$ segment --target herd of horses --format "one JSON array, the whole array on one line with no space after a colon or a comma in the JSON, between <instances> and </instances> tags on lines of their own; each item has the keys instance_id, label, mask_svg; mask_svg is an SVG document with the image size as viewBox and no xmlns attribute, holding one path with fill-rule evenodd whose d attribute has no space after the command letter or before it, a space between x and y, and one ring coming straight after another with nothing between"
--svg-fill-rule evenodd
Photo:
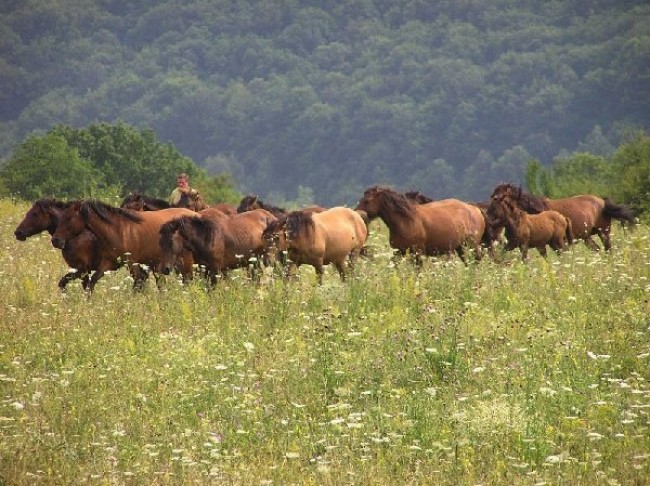
<instances>
[{"instance_id":1,"label":"herd of horses","mask_svg":"<svg viewBox=\"0 0 650 486\"><path fill-rule=\"evenodd\" d=\"M505 183L495 187L489 200L481 203L469 203L454 199L434 200L418 192L400 193L388 187L372 186L364 192L355 209L344 207L327 208L316 206L292 211L266 204L254 195L245 196L238 206L222 203L208 206L195 191L184 194L177 206L171 207L166 201L139 194L129 194L118 208L93 199L68 201L41 199L33 203L14 233L20 242L46 230L51 236L52 245L61 250L65 261L72 270L61 278L58 285L63 290L71 280L80 278L84 289L90 292L104 273L128 265L136 289L141 288L151 272L156 277L178 271L184 282L192 278L198 266L212 285L230 270L243 267L254 273L263 265L284 264L286 275L292 275L298 265L312 265L321 283L325 265L333 264L343 280L366 248L369 222L377 218L383 220L389 230L389 243L398 255L410 255L419 266L423 257L456 253L467 265L469 251L478 261L486 250L493 258L495 246L502 242L506 250L520 249L524 261L528 260L528 249L535 248L545 257L547 245L559 252L579 239L592 249L601 249L592 237L599 236L605 250L611 249L610 231L613 218L633 226L636 217L629 208L593 195L581 195L559 199L533 196L514 184Z\"/></svg>"}]
</instances>

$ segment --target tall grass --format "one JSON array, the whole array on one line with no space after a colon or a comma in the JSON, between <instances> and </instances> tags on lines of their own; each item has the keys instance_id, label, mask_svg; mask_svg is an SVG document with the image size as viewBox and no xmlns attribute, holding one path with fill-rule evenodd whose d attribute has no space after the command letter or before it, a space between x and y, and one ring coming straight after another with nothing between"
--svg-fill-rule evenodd
<instances>
[{"instance_id":1,"label":"tall grass","mask_svg":"<svg viewBox=\"0 0 650 486\"><path fill-rule=\"evenodd\" d=\"M0 200L0 484L136 483L141 484L216 483L247 484L647 484L650 480L650 318L650 228L624 234L616 227L612 253L593 253L580 244L561 256L551 255L547 261L536 255L524 266L516 253L505 255L502 264L487 260L465 267L456 259L430 259L419 273L408 262L393 264L383 227L371 226L375 257L361 263L354 277L343 284L331 269L320 287L311 268L302 268L298 279L285 282L268 275L257 285L238 272L208 293L198 280L185 287L171 277L160 291L150 281L143 293L134 293L124 269L103 278L89 299L75 281L63 295L55 285L67 268L46 234L18 243L11 234L28 207Z\"/></svg>"}]
</instances>

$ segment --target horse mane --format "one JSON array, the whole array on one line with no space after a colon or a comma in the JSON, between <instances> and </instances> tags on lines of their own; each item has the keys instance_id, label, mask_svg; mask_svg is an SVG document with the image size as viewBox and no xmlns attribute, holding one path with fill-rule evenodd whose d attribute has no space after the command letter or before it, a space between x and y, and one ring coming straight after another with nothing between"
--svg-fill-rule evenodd
<instances>
[{"instance_id":1,"label":"horse mane","mask_svg":"<svg viewBox=\"0 0 650 486\"><path fill-rule=\"evenodd\" d=\"M285 225L287 220L287 216L281 216L280 218L268 221L266 228L263 231L263 237L266 238L270 235L280 232Z\"/></svg>"},{"instance_id":2,"label":"horse mane","mask_svg":"<svg viewBox=\"0 0 650 486\"><path fill-rule=\"evenodd\" d=\"M415 190L417 191L409 191L404 193L404 196L408 199L413 201L418 204L424 204L429 203L434 201L434 199L421 193L422 192Z\"/></svg>"},{"instance_id":3,"label":"horse mane","mask_svg":"<svg viewBox=\"0 0 650 486\"><path fill-rule=\"evenodd\" d=\"M375 186L368 190L375 189L378 197L380 197L380 203L388 210L404 216L411 216L414 209L414 203L410 201L407 197L389 188Z\"/></svg>"},{"instance_id":4,"label":"horse mane","mask_svg":"<svg viewBox=\"0 0 650 486\"><path fill-rule=\"evenodd\" d=\"M293 239L298 237L302 234L308 233L313 230L314 226L312 215L310 212L298 211L293 211L287 215L286 222L286 229L289 237Z\"/></svg>"},{"instance_id":5,"label":"horse mane","mask_svg":"<svg viewBox=\"0 0 650 486\"><path fill-rule=\"evenodd\" d=\"M526 212L535 214L550 209L550 208L545 198L525 192L522 188L511 183L503 183L496 186L490 198L506 195L513 199L519 207Z\"/></svg>"},{"instance_id":6,"label":"horse mane","mask_svg":"<svg viewBox=\"0 0 650 486\"><path fill-rule=\"evenodd\" d=\"M136 192L132 192L125 197L120 205L120 208L125 208L127 205L135 203L141 203L143 210L151 210L166 209L172 207L166 200L153 197L149 196Z\"/></svg>"},{"instance_id":7,"label":"horse mane","mask_svg":"<svg viewBox=\"0 0 650 486\"><path fill-rule=\"evenodd\" d=\"M80 213L83 219L87 220L91 212L93 212L103 221L107 223L111 223L111 218L112 216L124 218L133 222L140 223L143 219L137 212L115 207L95 199L91 199L82 202L80 206Z\"/></svg>"},{"instance_id":8,"label":"horse mane","mask_svg":"<svg viewBox=\"0 0 650 486\"><path fill-rule=\"evenodd\" d=\"M216 228L218 228L218 224L213 220L192 216L185 216L180 219L180 228L184 235L193 234L203 243L205 247L210 247L212 244Z\"/></svg>"},{"instance_id":9,"label":"horse mane","mask_svg":"<svg viewBox=\"0 0 650 486\"><path fill-rule=\"evenodd\" d=\"M44 198L38 200L34 202L34 206L38 207L41 210L46 211L52 208L58 209L60 210L64 210L72 204L72 201L63 201L52 198Z\"/></svg>"},{"instance_id":10,"label":"horse mane","mask_svg":"<svg viewBox=\"0 0 650 486\"><path fill-rule=\"evenodd\" d=\"M264 202L259 199L259 196L253 194L249 194L242 198L236 212L241 213L250 210L252 205L256 202L259 208L268 211L277 217L283 215L287 214L287 210L284 208L278 207Z\"/></svg>"}]
</instances>

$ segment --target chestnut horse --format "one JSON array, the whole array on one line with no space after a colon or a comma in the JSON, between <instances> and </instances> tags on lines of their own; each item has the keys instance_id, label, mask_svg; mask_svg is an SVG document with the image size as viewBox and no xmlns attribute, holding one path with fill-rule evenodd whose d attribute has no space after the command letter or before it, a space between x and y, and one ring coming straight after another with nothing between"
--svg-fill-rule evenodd
<instances>
[{"instance_id":1,"label":"chestnut horse","mask_svg":"<svg viewBox=\"0 0 650 486\"><path fill-rule=\"evenodd\" d=\"M481 202L469 202L468 204L478 207L481 210L486 221L486 228L482 240L483 247L486 248L490 256L494 259L494 246L500 239L503 232L503 227L494 222L488 225L487 212L489 205L489 201L483 201ZM403 194L408 199L409 199L418 204L424 204L434 202L434 199L421 193L420 191L410 191Z\"/></svg>"},{"instance_id":2,"label":"chestnut horse","mask_svg":"<svg viewBox=\"0 0 650 486\"><path fill-rule=\"evenodd\" d=\"M257 195L248 195L241 199L239 206L237 208L237 212L241 213L255 209L264 209L272 213L277 218L288 215L290 211L261 201ZM313 212L321 212L325 210L325 208L318 206L312 206L302 209L302 211Z\"/></svg>"},{"instance_id":3,"label":"chestnut horse","mask_svg":"<svg viewBox=\"0 0 650 486\"><path fill-rule=\"evenodd\" d=\"M93 233L106 254L110 255L109 260L113 266L115 262L124 263L129 262L129 270L134 280L134 288L141 289L148 275L139 265L146 265L155 273L162 253L158 244L158 233L161 225L171 219L186 215L196 215L193 211L182 208L173 208L156 211L137 212L114 207L96 200L90 200L74 203L64 211L59 224L52 237L52 245L63 250L70 241L86 229ZM192 263L191 255L185 254L180 269L184 278L192 277ZM99 267L104 271L108 268Z\"/></svg>"},{"instance_id":4,"label":"chestnut horse","mask_svg":"<svg viewBox=\"0 0 650 486\"><path fill-rule=\"evenodd\" d=\"M62 250L62 256L69 267L74 269L63 276L58 282L58 286L62 291L70 281L81 278L83 290L92 291L96 282L104 274L97 271L101 267L102 256L99 243L90 231L84 230L74 238L70 240L68 245ZM24 242L27 238L46 230L51 236L55 231L63 213L72 203L60 201L53 199L40 199L33 203L14 233L17 240ZM118 265L114 265L111 269L115 269ZM91 274L95 272L91 280Z\"/></svg>"},{"instance_id":5,"label":"chestnut horse","mask_svg":"<svg viewBox=\"0 0 650 486\"><path fill-rule=\"evenodd\" d=\"M351 266L355 264L368 236L367 227L361 215L355 211L344 207L336 207L321 212L295 211L288 214L285 218L272 223L266 228L264 236L268 247L271 243L278 250L286 250L291 261L294 265L309 264L315 268L319 283L323 281L323 266L332 263L337 269L342 280L346 278L348 258Z\"/></svg>"},{"instance_id":6,"label":"chestnut horse","mask_svg":"<svg viewBox=\"0 0 650 486\"><path fill-rule=\"evenodd\" d=\"M262 233L269 222L275 220L274 216L266 210L258 209L241 214L225 217L215 211L205 210L198 216L186 216L169 221L161 226L159 233L159 243L162 253L159 270L164 274L169 273L184 250L191 252L196 263L205 266L207 276L213 286L216 282L217 276L231 269L248 265L250 257L256 257L258 264L264 252Z\"/></svg>"},{"instance_id":7,"label":"chestnut horse","mask_svg":"<svg viewBox=\"0 0 650 486\"><path fill-rule=\"evenodd\" d=\"M475 250L477 259L481 257L480 244L486 229L486 220L481 210L477 207L455 199L449 199L422 204L417 204L398 192L385 187L373 186L366 190L356 209L365 212L370 220L379 217L385 222L389 230L389 240L391 247L396 249L402 256L409 252L414 255L416 263L421 266L421 255L432 256L456 252L464 263L466 262L464 245L468 245Z\"/></svg>"},{"instance_id":8,"label":"chestnut horse","mask_svg":"<svg viewBox=\"0 0 650 486\"><path fill-rule=\"evenodd\" d=\"M499 196L493 200L488 211L489 220L504 227L507 240L506 250L520 249L523 261L528 261L528 248L536 248L542 256L546 257L546 246L548 245L558 253L573 241L572 223L569 218L554 210L548 210L535 214L528 214L517 206L508 196Z\"/></svg>"},{"instance_id":9,"label":"chestnut horse","mask_svg":"<svg viewBox=\"0 0 650 486\"><path fill-rule=\"evenodd\" d=\"M602 198L592 195L579 195L565 198L555 199L535 196L524 191L519 187L508 183L498 185L493 191L490 201L495 201L503 196L507 196L520 208L525 212L533 214L548 210L555 210L570 219L575 238L584 240L586 245L594 250L598 250L600 246L591 238L594 234L599 236L606 250L611 250L611 220L616 219L631 225L636 221L632 210L624 206L615 204L607 198Z\"/></svg>"}]
</instances>

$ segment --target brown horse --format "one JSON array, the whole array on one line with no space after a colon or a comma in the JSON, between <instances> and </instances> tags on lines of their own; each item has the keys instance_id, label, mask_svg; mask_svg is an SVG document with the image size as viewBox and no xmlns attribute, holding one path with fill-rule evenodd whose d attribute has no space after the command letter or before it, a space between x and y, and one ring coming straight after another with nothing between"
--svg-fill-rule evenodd
<instances>
[{"instance_id":1,"label":"brown horse","mask_svg":"<svg viewBox=\"0 0 650 486\"><path fill-rule=\"evenodd\" d=\"M504 227L507 240L506 250L520 249L523 261L528 261L528 248L536 248L542 256L546 257L546 246L548 245L558 253L573 241L572 223L569 218L554 210L548 210L535 214L528 214L522 210L507 196L499 196L493 200L488 212L488 217L490 221Z\"/></svg>"},{"instance_id":2,"label":"brown horse","mask_svg":"<svg viewBox=\"0 0 650 486\"><path fill-rule=\"evenodd\" d=\"M615 204L607 198L602 198L592 195L579 195L565 198L555 199L535 196L524 191L519 187L508 183L499 185L493 190L491 201L497 200L503 196L507 196L520 208L526 212L533 214L548 210L555 210L570 219L575 238L584 240L586 245L596 251L600 248L591 237L595 234L599 236L606 250L611 250L611 220L616 219L631 225L635 223L635 218L632 210L624 206Z\"/></svg>"},{"instance_id":3,"label":"brown horse","mask_svg":"<svg viewBox=\"0 0 650 486\"><path fill-rule=\"evenodd\" d=\"M456 252L462 260L466 263L464 245L469 245L475 250L477 259L481 257L480 244L486 228L486 219L479 208L455 199L449 199L423 204L416 204L401 194L389 188L374 186L365 191L356 209L365 212L370 220L379 217L385 222L389 229L389 240L391 247L396 249L402 256L409 252L414 255L416 263L420 265L422 255L432 256Z\"/></svg>"},{"instance_id":4,"label":"brown horse","mask_svg":"<svg viewBox=\"0 0 650 486\"><path fill-rule=\"evenodd\" d=\"M120 208L125 209L129 209L139 211L156 211L162 209L166 209L171 207L169 203L162 199L156 198L133 192L126 196L120 205Z\"/></svg>"},{"instance_id":5,"label":"brown horse","mask_svg":"<svg viewBox=\"0 0 650 486\"><path fill-rule=\"evenodd\" d=\"M69 267L75 269L66 274L59 280L58 285L61 290L65 290L65 288L70 281L81 278L83 289L92 291L96 282L104 274L97 271L101 267L102 257L99 243L91 232L85 230L71 240L62 251L62 256ZM27 238L46 230L51 236L55 231L64 211L73 203L60 201L52 199L40 199L33 203L14 233L17 240L24 242ZM95 272L92 279L90 275Z\"/></svg>"},{"instance_id":6,"label":"brown horse","mask_svg":"<svg viewBox=\"0 0 650 486\"><path fill-rule=\"evenodd\" d=\"M226 203L219 203L208 205L198 191L189 191L182 194L177 207L183 207L199 212L208 208L216 208L229 215L237 214L237 208L233 205Z\"/></svg>"},{"instance_id":7,"label":"brown horse","mask_svg":"<svg viewBox=\"0 0 650 486\"><path fill-rule=\"evenodd\" d=\"M323 266L332 263L337 269L342 279L346 277L346 261L350 259L350 266L354 265L368 236L366 225L360 214L353 210L343 207L336 207L321 212L295 211L288 214L284 219L272 223L266 228L264 236L268 247L271 243L278 251L287 250L289 260L297 266L304 264L312 265L316 271L319 283L322 283L323 273Z\"/></svg>"},{"instance_id":8,"label":"brown horse","mask_svg":"<svg viewBox=\"0 0 650 486\"><path fill-rule=\"evenodd\" d=\"M259 209L227 217L205 211L199 216L186 216L169 221L161 226L159 233L159 245L162 251L160 270L164 275L169 273L184 250L190 251L196 263L204 266L208 277L212 285L216 284L217 276L230 269L247 266L251 257L257 258L257 267L264 251L262 232L269 222L276 219L269 211Z\"/></svg>"},{"instance_id":9,"label":"brown horse","mask_svg":"<svg viewBox=\"0 0 650 486\"><path fill-rule=\"evenodd\" d=\"M288 215L290 211L261 201L257 195L248 195L241 199L239 206L237 208L237 212L241 213L255 209L264 209L272 213L277 218ZM321 212L325 210L325 208L318 206L312 206L302 209L302 211L311 212Z\"/></svg>"},{"instance_id":10,"label":"brown horse","mask_svg":"<svg viewBox=\"0 0 650 486\"><path fill-rule=\"evenodd\" d=\"M468 204L478 207L482 211L486 224L486 228L481 242L483 247L487 250L490 256L494 259L494 246L501 238L503 231L503 227L494 222L492 224L488 224L487 217L487 212L489 205L489 201L483 201L481 202L469 202ZM425 204L436 201L434 199L421 193L420 191L409 191L404 193L404 196L417 204Z\"/></svg>"},{"instance_id":11,"label":"brown horse","mask_svg":"<svg viewBox=\"0 0 650 486\"><path fill-rule=\"evenodd\" d=\"M158 244L158 232L162 224L176 217L197 214L187 209L175 208L152 211L139 212L114 207L96 200L89 200L72 204L64 212L57 228L52 236L52 245L63 250L73 239L87 228L96 237L104 252L108 257L103 265L129 262L129 270L134 279L134 288L141 289L148 275L148 271L143 271L140 265L146 265L155 273L162 253ZM192 276L192 263L191 254L185 254L180 269L185 279ZM105 268L100 265L100 270L104 271L113 268Z\"/></svg>"}]
</instances>

